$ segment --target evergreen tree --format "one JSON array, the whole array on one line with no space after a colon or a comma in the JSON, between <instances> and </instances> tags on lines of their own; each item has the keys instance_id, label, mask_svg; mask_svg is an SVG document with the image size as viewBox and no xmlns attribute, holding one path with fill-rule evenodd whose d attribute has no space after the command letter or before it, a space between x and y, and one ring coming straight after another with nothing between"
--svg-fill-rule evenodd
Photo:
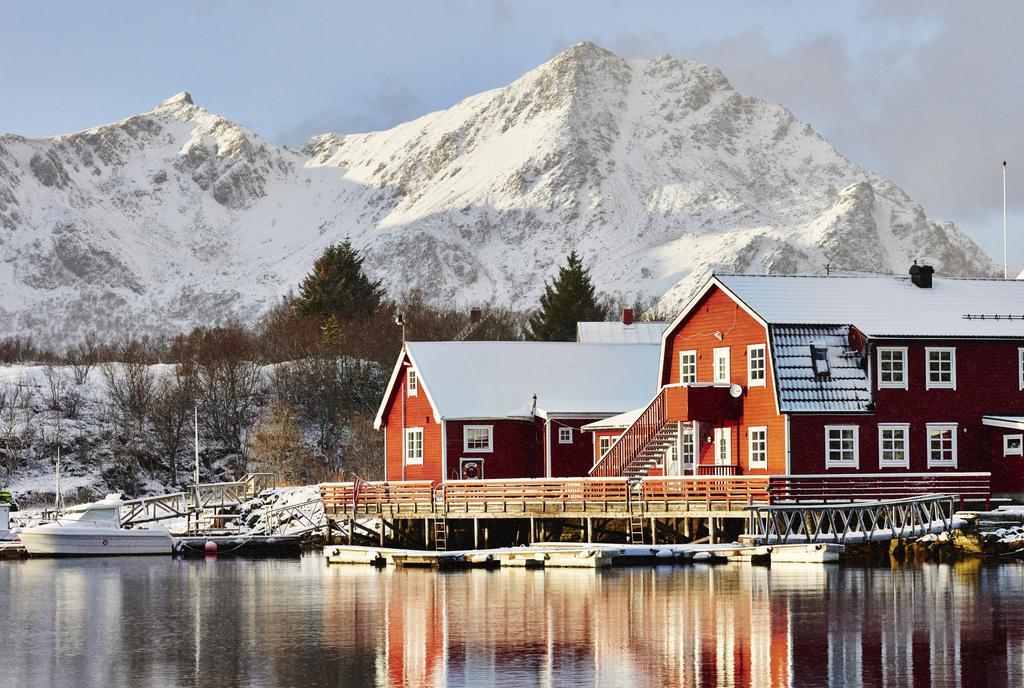
<instances>
[{"instance_id":1,"label":"evergreen tree","mask_svg":"<svg viewBox=\"0 0 1024 688\"><path fill-rule=\"evenodd\" d=\"M528 322L528 337L533 340L544 341L574 341L576 337L576 326L579 321L602 321L605 317L605 308L598 303L588 270L573 250L569 255L566 267L560 267L558 276L552 284L545 283L545 291L540 300L540 309L531 316Z\"/></svg>"},{"instance_id":2,"label":"evergreen tree","mask_svg":"<svg viewBox=\"0 0 1024 688\"><path fill-rule=\"evenodd\" d=\"M335 324L350 320L368 318L379 309L383 296L379 281L372 281L363 273L363 259L347 238L342 243L329 245L314 263L313 271L304 278L299 286L299 293L293 304L293 311L297 316L314 317L326 322L333 317Z\"/></svg>"}]
</instances>

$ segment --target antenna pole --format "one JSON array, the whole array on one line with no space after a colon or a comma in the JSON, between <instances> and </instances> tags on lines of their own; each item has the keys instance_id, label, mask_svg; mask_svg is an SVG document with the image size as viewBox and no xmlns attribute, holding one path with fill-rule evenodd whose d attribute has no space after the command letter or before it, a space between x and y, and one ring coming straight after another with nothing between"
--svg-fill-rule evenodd
<instances>
[{"instance_id":1,"label":"antenna pole","mask_svg":"<svg viewBox=\"0 0 1024 688\"><path fill-rule=\"evenodd\" d=\"M1008 270L1007 225L1007 206L1006 183L1007 162L1004 159L1003 164L1003 232L1004 264L1004 279L1008 279Z\"/></svg>"},{"instance_id":2,"label":"antenna pole","mask_svg":"<svg viewBox=\"0 0 1024 688\"><path fill-rule=\"evenodd\" d=\"M199 449L198 426L198 408L196 404L194 408L194 444L195 458L194 483L198 487L200 479L200 462Z\"/></svg>"}]
</instances>

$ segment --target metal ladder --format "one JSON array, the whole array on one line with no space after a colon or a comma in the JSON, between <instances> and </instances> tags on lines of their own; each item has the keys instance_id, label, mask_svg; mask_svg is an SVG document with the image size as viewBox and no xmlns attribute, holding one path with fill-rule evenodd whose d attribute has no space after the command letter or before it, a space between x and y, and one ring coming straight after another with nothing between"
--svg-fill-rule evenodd
<instances>
[{"instance_id":1,"label":"metal ladder","mask_svg":"<svg viewBox=\"0 0 1024 688\"><path fill-rule=\"evenodd\" d=\"M641 479L636 478L628 479L627 494L629 500L628 505L630 514L628 525L627 536L630 544L646 544L645 539L645 519L642 513L637 513L633 511L635 505L639 505L642 509L642 492L643 488Z\"/></svg>"},{"instance_id":2,"label":"metal ladder","mask_svg":"<svg viewBox=\"0 0 1024 688\"><path fill-rule=\"evenodd\" d=\"M436 519L433 521L434 535L435 551L447 551L447 528L445 519Z\"/></svg>"},{"instance_id":3,"label":"metal ladder","mask_svg":"<svg viewBox=\"0 0 1024 688\"><path fill-rule=\"evenodd\" d=\"M628 537L630 544L637 545L641 545L646 544L646 537L645 518L640 515L634 514L630 516L629 523Z\"/></svg>"}]
</instances>

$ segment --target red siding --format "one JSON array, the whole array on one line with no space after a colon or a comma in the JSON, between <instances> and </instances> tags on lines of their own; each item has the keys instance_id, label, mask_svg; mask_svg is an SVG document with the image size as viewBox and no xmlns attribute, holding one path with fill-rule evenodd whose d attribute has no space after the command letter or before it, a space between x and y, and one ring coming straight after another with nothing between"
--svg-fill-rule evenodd
<instances>
[{"instance_id":1,"label":"red siding","mask_svg":"<svg viewBox=\"0 0 1024 688\"><path fill-rule=\"evenodd\" d=\"M549 424L549 439L551 451L551 477L579 477L586 476L593 465L594 448L592 432L582 432L579 428L586 424L601 419L595 417L584 419L574 419L552 418ZM572 430L572 442L568 444L560 444L559 439L559 428L569 426Z\"/></svg>"},{"instance_id":2,"label":"red siding","mask_svg":"<svg viewBox=\"0 0 1024 688\"><path fill-rule=\"evenodd\" d=\"M876 412L872 414L824 415L791 415L792 472L796 474L845 472L849 469L825 469L824 426L829 425L857 425L859 429L859 472L947 472L953 470L968 472L993 471L993 492L1018 491L1024 483L1024 479L1019 472L1011 469L1012 462L1002 462L1002 445L995 449L992 434L981 422L982 415L1024 415L1024 394L1019 390L1018 342L962 341L933 341L875 342L876 346L907 346L908 389L875 389ZM909 423L909 468L881 468L879 464L878 425L884 423ZM944 467L928 468L927 423L957 423L957 465L955 469ZM956 389L926 389L926 368L925 349L932 346L956 347ZM870 365L876 371L877 354L873 353Z\"/></svg>"},{"instance_id":3,"label":"red siding","mask_svg":"<svg viewBox=\"0 0 1024 688\"><path fill-rule=\"evenodd\" d=\"M713 382L713 352L715 348L730 347L730 382L743 386L742 412L738 420L723 420L715 425L730 428L733 463L739 464L742 474L785 474L785 418L776 412L775 392L771 372L771 351L766 347L768 379L764 387L748 387L747 345L767 344L767 332L763 326L722 290L712 287L681 325L670 334L664 363L662 384L680 382L679 352L697 350L697 382ZM767 427L768 469L750 469L747 429L760 426ZM703 440L711 434L712 427L702 422L698 445L699 461L704 464L714 463L713 445ZM721 339L714 335L721 332Z\"/></svg>"},{"instance_id":4,"label":"red siding","mask_svg":"<svg viewBox=\"0 0 1024 688\"><path fill-rule=\"evenodd\" d=\"M418 382L418 392L416 396L408 396L406 392L406 376L404 372L392 393L384 418L384 427L386 450L386 480L427 480L440 481L443 477L441 457L441 426L433 420L433 412L426 394L426 382L420 378ZM424 453L422 465L407 465L403 475L403 465L404 435L403 428L422 427L424 431ZM403 427L403 399L405 403L405 421Z\"/></svg>"},{"instance_id":5,"label":"red siding","mask_svg":"<svg viewBox=\"0 0 1024 688\"><path fill-rule=\"evenodd\" d=\"M488 419L467 421L446 421L447 459L448 464L447 479L459 479L461 458L483 459L485 478L524 478L539 477L543 475L542 443L543 432L534 422L526 420ZM491 452L470 452L464 450L464 428L468 425L489 425L493 427Z\"/></svg>"}]
</instances>

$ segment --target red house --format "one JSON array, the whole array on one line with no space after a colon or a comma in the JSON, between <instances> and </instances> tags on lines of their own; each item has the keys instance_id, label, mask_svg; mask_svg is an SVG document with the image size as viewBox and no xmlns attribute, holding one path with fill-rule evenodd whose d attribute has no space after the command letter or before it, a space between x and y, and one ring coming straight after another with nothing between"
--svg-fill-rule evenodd
<instances>
[{"instance_id":1,"label":"red house","mask_svg":"<svg viewBox=\"0 0 1024 688\"><path fill-rule=\"evenodd\" d=\"M661 387L651 406L587 426L596 436L594 475L644 475L658 472L661 463L669 474L742 475L928 474L958 472L991 472L993 493L1024 493L1024 280L932 279L932 268L914 265L909 276L822 277L726 275L712 277L664 333L658 381ZM642 424L657 431L639 432Z\"/></svg>"},{"instance_id":2,"label":"red house","mask_svg":"<svg viewBox=\"0 0 1024 688\"><path fill-rule=\"evenodd\" d=\"M528 342L409 342L400 354L375 421L375 428L385 433L386 480L446 480L451 479L557 477L585 476L593 464L592 436L579 430L584 424L646 403L656 391L660 351L659 345Z\"/></svg>"}]
</instances>

